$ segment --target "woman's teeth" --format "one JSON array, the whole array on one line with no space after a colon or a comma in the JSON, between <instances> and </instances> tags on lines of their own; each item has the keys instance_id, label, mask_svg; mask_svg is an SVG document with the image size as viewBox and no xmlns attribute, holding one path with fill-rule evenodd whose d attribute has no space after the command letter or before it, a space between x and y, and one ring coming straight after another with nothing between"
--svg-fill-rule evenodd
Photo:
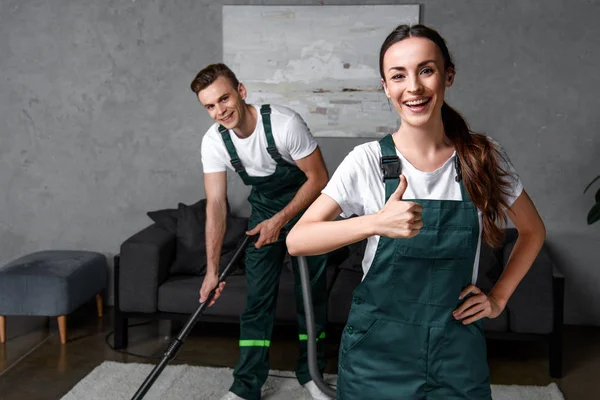
<instances>
[{"instance_id":1,"label":"woman's teeth","mask_svg":"<svg viewBox=\"0 0 600 400\"><path fill-rule=\"evenodd\" d=\"M430 100L428 99L422 99L418 100L412 101L408 101L404 104L406 104L410 106L415 106L424 104Z\"/></svg>"}]
</instances>

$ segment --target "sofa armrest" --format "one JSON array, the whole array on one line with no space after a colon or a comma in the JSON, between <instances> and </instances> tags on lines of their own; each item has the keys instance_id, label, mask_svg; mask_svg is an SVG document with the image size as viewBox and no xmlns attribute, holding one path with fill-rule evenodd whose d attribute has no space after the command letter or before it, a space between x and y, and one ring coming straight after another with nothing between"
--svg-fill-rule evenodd
<instances>
[{"instance_id":1,"label":"sofa armrest","mask_svg":"<svg viewBox=\"0 0 600 400\"><path fill-rule=\"evenodd\" d=\"M553 330L554 290L553 273L555 266L544 243L541 249L528 272L518 286L509 300L507 307L509 314L509 328L511 332L522 333L550 334ZM507 244L504 250L504 265L505 265L516 241Z\"/></svg>"},{"instance_id":2,"label":"sofa armrest","mask_svg":"<svg viewBox=\"0 0 600 400\"><path fill-rule=\"evenodd\" d=\"M122 243L120 250L119 277L119 310L127 312L137 312L152 313L157 311L158 295L158 288L167 278L169 274L169 269L175 257L176 238L174 234L155 225L151 225L137 233Z\"/></svg>"}]
</instances>

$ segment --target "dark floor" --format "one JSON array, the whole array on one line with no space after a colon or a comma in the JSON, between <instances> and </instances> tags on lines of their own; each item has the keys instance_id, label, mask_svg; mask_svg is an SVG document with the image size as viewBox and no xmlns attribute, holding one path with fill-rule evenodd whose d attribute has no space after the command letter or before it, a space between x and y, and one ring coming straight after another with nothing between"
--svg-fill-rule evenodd
<instances>
[{"instance_id":1,"label":"dark floor","mask_svg":"<svg viewBox=\"0 0 600 400\"><path fill-rule=\"evenodd\" d=\"M110 308L103 319L95 318L94 307L90 304L68 318L68 343L61 346L54 319L26 332L19 332L11 326L11 318L7 318L7 342L0 347L0 400L34 400L59 399L92 370L105 360L158 363L158 359L146 359L116 352L106 344L105 339L113 327ZM547 345L543 343L491 341L487 344L493 384L546 385L555 380L568 400L600 399L600 328L567 326L565 332L565 377L559 380L550 379L548 372ZM174 362L202 365L234 366L238 356L236 325L212 324L198 324L186 341ZM138 354L160 356L169 341L164 334L168 329L153 322L130 328L130 342L128 351ZM297 335L293 328L276 327L271 347L271 368L282 370L293 370L296 355ZM336 372L338 342L335 334L328 337L328 364L326 372ZM177 333L180 327L174 327L172 332ZM133 323L146 321L129 321Z\"/></svg>"}]
</instances>

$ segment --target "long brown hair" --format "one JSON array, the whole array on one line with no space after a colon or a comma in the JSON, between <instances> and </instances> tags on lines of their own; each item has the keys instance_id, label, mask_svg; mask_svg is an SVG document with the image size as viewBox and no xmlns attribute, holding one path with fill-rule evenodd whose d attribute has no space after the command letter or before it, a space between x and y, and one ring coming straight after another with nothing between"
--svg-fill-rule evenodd
<instances>
[{"instance_id":1,"label":"long brown hair","mask_svg":"<svg viewBox=\"0 0 600 400\"><path fill-rule=\"evenodd\" d=\"M482 213L483 225L483 239L491 246L499 246L503 237L503 231L500 226L506 224L507 219L506 212L508 205L504 197L510 193L511 183L511 174L502 168L500 161L502 155L497 148L485 135L472 132L464 118L454 109L444 102L442 106L441 113L445 134L453 143L460 161L462 176L465 187L471 200ZM380 51L379 64L381 77L385 80L383 69L383 59L387 50L394 44L410 37L420 37L429 39L437 45L443 57L445 71L455 71L455 67L444 39L433 29L420 24L416 25L400 25L393 30L384 41Z\"/></svg>"}]
</instances>

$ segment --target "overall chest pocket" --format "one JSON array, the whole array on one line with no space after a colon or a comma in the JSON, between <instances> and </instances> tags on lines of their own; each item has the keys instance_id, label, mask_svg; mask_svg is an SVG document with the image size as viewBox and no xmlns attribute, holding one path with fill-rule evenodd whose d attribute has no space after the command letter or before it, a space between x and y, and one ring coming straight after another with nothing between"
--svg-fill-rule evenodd
<instances>
[{"instance_id":1,"label":"overall chest pocket","mask_svg":"<svg viewBox=\"0 0 600 400\"><path fill-rule=\"evenodd\" d=\"M396 245L396 253L403 257L422 259L436 259L441 260L464 259L468 258L472 252L472 228L459 226L444 227L424 226L418 235L414 237L406 239L399 239Z\"/></svg>"},{"instance_id":2,"label":"overall chest pocket","mask_svg":"<svg viewBox=\"0 0 600 400\"><path fill-rule=\"evenodd\" d=\"M431 226L425 226L416 237L405 239L397 239L395 246L393 269L393 283L396 300L406 302L443 306L451 306L457 302L459 293L472 276L473 265L475 250L473 246L473 228L458 226L439 227Z\"/></svg>"}]
</instances>

